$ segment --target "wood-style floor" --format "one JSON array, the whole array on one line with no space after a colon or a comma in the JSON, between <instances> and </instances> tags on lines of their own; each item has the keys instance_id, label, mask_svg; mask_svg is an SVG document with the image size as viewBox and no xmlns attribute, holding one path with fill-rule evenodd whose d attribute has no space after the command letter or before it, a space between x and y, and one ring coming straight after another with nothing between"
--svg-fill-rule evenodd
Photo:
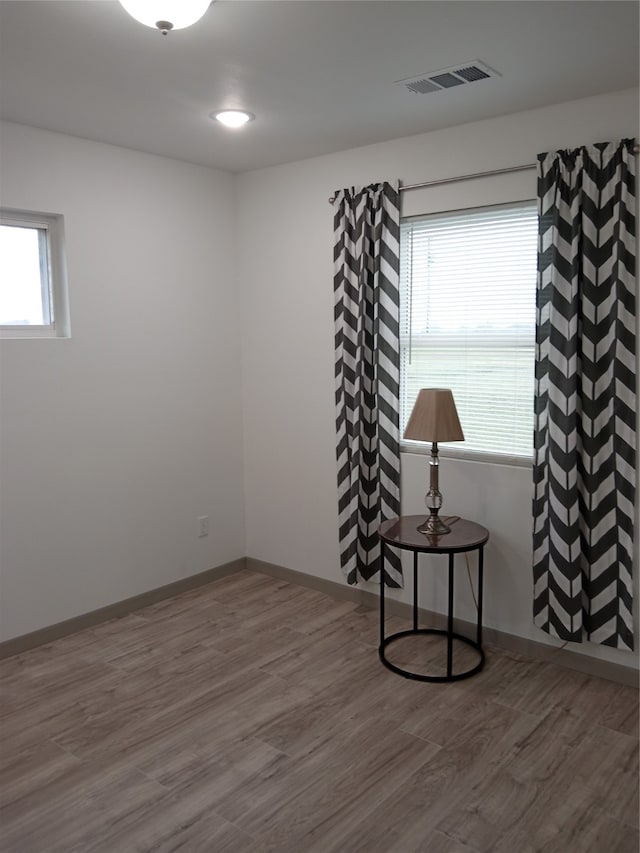
<instances>
[{"instance_id":1,"label":"wood-style floor","mask_svg":"<svg viewBox=\"0 0 640 853\"><path fill-rule=\"evenodd\" d=\"M17 853L168 851L219 853L418 853L638 853L638 693L635 689L488 648L486 670L467 681L447 685L412 682L384 669L377 658L378 613L260 574L244 572L1 662L3 690L0 808L0 849ZM444 649L415 645L395 651L407 664L437 666ZM389 631L401 624L395 617L389 620Z\"/></svg>"}]
</instances>

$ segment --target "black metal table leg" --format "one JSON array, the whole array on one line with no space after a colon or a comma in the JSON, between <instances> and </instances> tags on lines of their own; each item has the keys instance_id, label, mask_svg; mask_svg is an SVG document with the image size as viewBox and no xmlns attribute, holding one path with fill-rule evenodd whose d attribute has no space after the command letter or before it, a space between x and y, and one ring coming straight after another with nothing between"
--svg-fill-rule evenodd
<instances>
[{"instance_id":1,"label":"black metal table leg","mask_svg":"<svg viewBox=\"0 0 640 853\"><path fill-rule=\"evenodd\" d=\"M382 654L385 638L385 610L384 587L385 544L383 540L381 543L380 581L380 653Z\"/></svg>"},{"instance_id":2,"label":"black metal table leg","mask_svg":"<svg viewBox=\"0 0 640 853\"><path fill-rule=\"evenodd\" d=\"M453 618L454 584L454 553L449 554L448 601L448 616L447 639L447 677L451 679L452 673L453 639Z\"/></svg>"},{"instance_id":3,"label":"black metal table leg","mask_svg":"<svg viewBox=\"0 0 640 853\"><path fill-rule=\"evenodd\" d=\"M476 640L478 647L481 647L482 633L482 619L483 597L483 559L484 549L482 546L479 550L478 559L478 578L477 627L477 635Z\"/></svg>"},{"instance_id":4,"label":"black metal table leg","mask_svg":"<svg viewBox=\"0 0 640 853\"><path fill-rule=\"evenodd\" d=\"M413 629L418 630L418 553L414 551L413 576Z\"/></svg>"}]
</instances>

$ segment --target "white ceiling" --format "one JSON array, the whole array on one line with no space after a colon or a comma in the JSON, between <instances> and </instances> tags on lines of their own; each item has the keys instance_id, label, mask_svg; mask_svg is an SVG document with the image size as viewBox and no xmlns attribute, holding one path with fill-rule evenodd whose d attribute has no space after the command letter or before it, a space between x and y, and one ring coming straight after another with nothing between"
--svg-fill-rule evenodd
<instances>
[{"instance_id":1,"label":"white ceiling","mask_svg":"<svg viewBox=\"0 0 640 853\"><path fill-rule=\"evenodd\" d=\"M234 171L272 165L549 104L638 86L638 3L634 0L443 0L215 0L199 24L165 36L134 21L115 0L1 0L0 5L0 116L9 120ZM393 82L478 59L499 71L501 76L426 95L411 94ZM211 110L240 106L256 114L256 119L240 131L229 131L209 120Z\"/></svg>"}]
</instances>

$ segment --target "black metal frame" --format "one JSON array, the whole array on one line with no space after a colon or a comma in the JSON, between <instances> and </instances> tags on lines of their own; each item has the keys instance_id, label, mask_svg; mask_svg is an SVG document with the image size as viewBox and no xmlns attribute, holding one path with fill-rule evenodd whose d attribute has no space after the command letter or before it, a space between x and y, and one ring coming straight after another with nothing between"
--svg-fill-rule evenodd
<instances>
[{"instance_id":1,"label":"black metal frame","mask_svg":"<svg viewBox=\"0 0 640 853\"><path fill-rule=\"evenodd\" d=\"M385 616L384 573L383 568L388 544L381 538L380 605L380 634L379 657L384 666L396 673L411 679L430 682L449 682L462 680L468 678L482 670L485 662L485 656L482 646L483 567L484 561L484 543L467 547L462 547L448 553L448 602L447 629L419 628L418 605L418 558L420 553L426 553L406 546L400 550L413 550L413 629L397 632L385 637ZM388 661L385 655L385 649L390 643L407 636L414 636L421 634L433 634L445 636L447 640L447 676L435 676L416 673L406 670ZM453 631L454 607L454 558L456 553L463 553L478 550L478 583L476 641ZM453 674L453 639L460 640L475 649L479 654L480 658L477 665L460 673Z\"/></svg>"}]
</instances>

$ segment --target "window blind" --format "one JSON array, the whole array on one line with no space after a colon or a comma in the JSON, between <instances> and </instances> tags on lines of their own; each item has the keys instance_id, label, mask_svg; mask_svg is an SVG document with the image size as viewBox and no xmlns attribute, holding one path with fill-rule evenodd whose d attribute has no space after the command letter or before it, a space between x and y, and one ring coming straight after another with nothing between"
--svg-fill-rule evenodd
<instances>
[{"instance_id":1,"label":"window blind","mask_svg":"<svg viewBox=\"0 0 640 853\"><path fill-rule=\"evenodd\" d=\"M465 436L464 444L449 445L475 451L527 457L533 453L533 423L537 242L537 211L534 201L512 205L446 213L405 220L401 226L401 260L400 277L401 299L401 370L400 413L402 434L420 387L451 387Z\"/></svg>"}]
</instances>

